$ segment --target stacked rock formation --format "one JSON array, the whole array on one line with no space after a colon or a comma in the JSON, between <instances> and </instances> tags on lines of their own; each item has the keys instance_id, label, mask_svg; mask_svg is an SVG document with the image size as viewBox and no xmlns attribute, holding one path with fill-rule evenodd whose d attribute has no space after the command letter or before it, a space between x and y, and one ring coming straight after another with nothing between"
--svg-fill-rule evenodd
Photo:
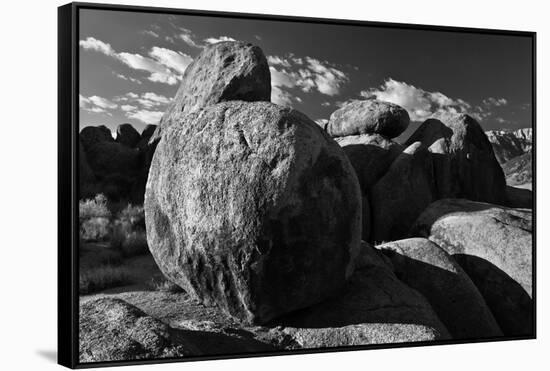
<instances>
[{"instance_id":1,"label":"stacked rock formation","mask_svg":"<svg viewBox=\"0 0 550 371\"><path fill-rule=\"evenodd\" d=\"M164 275L207 304L216 304L228 313L250 323L263 323L281 314L317 303L340 290L353 269L352 263L360 242L361 202L356 175L342 149L322 129L301 113L266 102L246 102L238 100L216 104L220 99L229 100L232 91L234 99L263 100L269 91L270 81L266 63L258 48L240 43L222 43L205 50L186 74L178 93L163 122L162 137L153 157L145 197L146 222L150 249ZM225 66L231 79L223 73L225 85L218 79L198 90L205 71L218 70ZM194 92L201 100L193 99L194 104L186 111L191 98L188 92Z\"/></svg>"},{"instance_id":2,"label":"stacked rock formation","mask_svg":"<svg viewBox=\"0 0 550 371\"><path fill-rule=\"evenodd\" d=\"M112 200L124 200L134 203L142 203L150 160L147 162L147 155L151 153L151 147L147 142L157 126L149 124L141 135L131 124L122 124L117 127L116 139L111 135L111 131L105 126L89 126L82 129L79 135L79 158L80 198L94 197L96 193L102 193Z\"/></svg>"},{"instance_id":3,"label":"stacked rock formation","mask_svg":"<svg viewBox=\"0 0 550 371\"><path fill-rule=\"evenodd\" d=\"M137 169L149 169L144 204L149 250L166 278L184 289L186 294L130 293L115 295L129 303L104 299L83 303L80 333L87 345L81 349L81 359L91 360L169 356L206 355L353 345L460 339L491 339L506 336L529 336L533 334L532 277L532 227L530 210L498 206L511 204L503 172L479 123L467 115L452 115L426 120L404 145L394 140L410 125L407 111L397 105L375 100L355 101L334 112L327 124L317 124L300 112L268 102L271 84L266 58L258 47L238 42L224 42L207 47L186 70L179 90L158 128L147 127L138 139L129 127L120 127L120 139L113 140L106 128L85 129L82 133L81 176L100 179L109 172L120 171L117 164L104 165L90 157L103 147L129 166L134 163L126 151L136 152ZM102 333L122 345L102 348L95 343ZM110 314L109 325L97 320Z\"/></svg>"}]
</instances>

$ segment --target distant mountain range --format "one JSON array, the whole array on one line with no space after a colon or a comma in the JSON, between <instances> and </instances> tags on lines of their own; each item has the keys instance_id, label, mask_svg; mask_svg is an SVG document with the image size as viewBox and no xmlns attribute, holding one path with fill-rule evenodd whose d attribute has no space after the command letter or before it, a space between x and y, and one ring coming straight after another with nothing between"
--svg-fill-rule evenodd
<instances>
[{"instance_id":1,"label":"distant mountain range","mask_svg":"<svg viewBox=\"0 0 550 371\"><path fill-rule=\"evenodd\" d=\"M501 165L506 177L507 184L512 186L526 188L531 188L532 180L532 128L525 128L513 131L487 131L486 134L493 147L494 152L497 159Z\"/></svg>"},{"instance_id":2,"label":"distant mountain range","mask_svg":"<svg viewBox=\"0 0 550 371\"><path fill-rule=\"evenodd\" d=\"M493 147L494 152L499 163L503 166L507 161L531 151L532 147L532 128L524 128L513 131L487 131L486 134Z\"/></svg>"}]
</instances>

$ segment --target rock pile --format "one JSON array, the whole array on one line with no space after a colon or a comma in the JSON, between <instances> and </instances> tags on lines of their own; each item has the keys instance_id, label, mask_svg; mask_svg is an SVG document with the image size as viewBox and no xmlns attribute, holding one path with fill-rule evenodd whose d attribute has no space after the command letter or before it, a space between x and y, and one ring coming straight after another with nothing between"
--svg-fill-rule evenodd
<instances>
[{"instance_id":1,"label":"rock pile","mask_svg":"<svg viewBox=\"0 0 550 371\"><path fill-rule=\"evenodd\" d=\"M236 352L455 339L490 339L502 336L528 336L533 335L531 210L500 206L522 201L507 189L503 172L480 125L469 115L452 115L426 120L403 145L394 140L410 125L407 111L394 104L373 100L351 102L334 113L327 124L319 125L298 111L268 102L270 93L269 66L260 48L239 42L224 42L206 48L187 69L177 94L158 128L147 127L138 139L129 127L120 127L120 139L115 140L101 127L82 131L81 176L100 181L126 167L143 179L143 169L149 169L145 194L145 215L149 248L160 269L169 280L185 289L185 293L158 298L159 293L126 293L117 296L164 322L158 323L126 302L88 301L82 308L81 333L88 345L102 332L120 344L95 354L91 346L81 349L81 357L115 359L120 354L134 358L172 354L190 355ZM96 320L107 313L129 313L112 317L107 325ZM101 164L99 150L105 158L113 159L111 164Z\"/></svg>"},{"instance_id":2,"label":"rock pile","mask_svg":"<svg viewBox=\"0 0 550 371\"><path fill-rule=\"evenodd\" d=\"M117 127L115 140L106 126L89 126L82 129L79 135L79 154L80 198L88 198L93 197L98 193L102 193L112 200L124 200L134 203L142 203L145 191L145 185L153 149L147 142L157 126L149 124L140 135L131 124L122 124Z\"/></svg>"}]
</instances>

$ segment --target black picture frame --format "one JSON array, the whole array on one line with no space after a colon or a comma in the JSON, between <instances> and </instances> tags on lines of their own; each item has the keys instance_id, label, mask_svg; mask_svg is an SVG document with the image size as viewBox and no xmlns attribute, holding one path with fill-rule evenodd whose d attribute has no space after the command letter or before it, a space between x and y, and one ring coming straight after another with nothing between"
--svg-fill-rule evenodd
<instances>
[{"instance_id":1,"label":"black picture frame","mask_svg":"<svg viewBox=\"0 0 550 371\"><path fill-rule=\"evenodd\" d=\"M537 212L536 207L536 140L537 132L536 107L537 103L536 90L536 32L408 24L335 19L326 19L305 17L211 11L75 2L58 7L58 320L58 363L69 368L84 368L208 360L345 351L386 348L396 348L501 341L536 339L537 270L536 245L537 238L536 229ZM333 25L375 26L379 28L404 29L498 35L520 36L530 38L532 45L532 86L533 172L533 305L534 331L531 336L501 337L491 339L477 339L353 346L259 353L247 353L222 356L200 356L184 358L170 358L89 363L79 363L78 356L79 335L78 330L79 297L77 284L79 276L78 261L78 151L79 111L78 107L79 77L79 11L84 9L170 14L262 20L275 20Z\"/></svg>"}]
</instances>

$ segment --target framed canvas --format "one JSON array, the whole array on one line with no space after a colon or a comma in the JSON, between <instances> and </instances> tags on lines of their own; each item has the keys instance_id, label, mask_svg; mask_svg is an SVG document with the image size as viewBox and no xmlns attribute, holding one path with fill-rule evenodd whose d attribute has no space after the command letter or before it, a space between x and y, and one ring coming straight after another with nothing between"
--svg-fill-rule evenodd
<instances>
[{"instance_id":1,"label":"framed canvas","mask_svg":"<svg viewBox=\"0 0 550 371\"><path fill-rule=\"evenodd\" d=\"M58 174L58 343L59 364L73 368L370 349L526 339L536 338L535 199L536 193L535 32L480 29L80 3L59 7Z\"/></svg>"}]
</instances>

